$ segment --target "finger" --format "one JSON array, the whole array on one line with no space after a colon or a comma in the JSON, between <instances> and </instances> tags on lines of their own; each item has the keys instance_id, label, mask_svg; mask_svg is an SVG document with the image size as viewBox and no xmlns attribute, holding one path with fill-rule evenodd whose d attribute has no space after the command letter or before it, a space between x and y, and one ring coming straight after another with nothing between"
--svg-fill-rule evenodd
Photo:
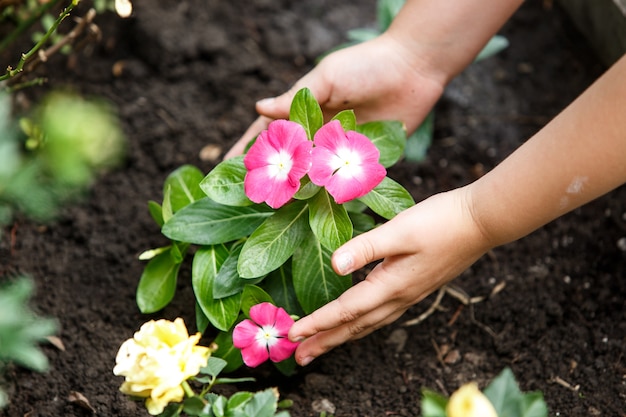
<instances>
[{"instance_id":1,"label":"finger","mask_svg":"<svg viewBox=\"0 0 626 417\"><path fill-rule=\"evenodd\" d=\"M392 220L370 231L355 237L343 245L335 251L332 257L332 265L336 272L341 275L346 275L355 271L370 263L384 258L390 256L398 255L407 253L408 249L406 231L412 229L406 227L403 221L404 213L401 213Z\"/></svg>"},{"instance_id":2,"label":"finger","mask_svg":"<svg viewBox=\"0 0 626 417\"><path fill-rule=\"evenodd\" d=\"M242 136L225 155L223 159L227 159L243 154L248 143L252 140L262 131L267 128L268 124L273 120L263 116L260 116L250 125L246 131Z\"/></svg>"},{"instance_id":3,"label":"finger","mask_svg":"<svg viewBox=\"0 0 626 417\"><path fill-rule=\"evenodd\" d=\"M390 301L390 295L388 287L376 277L373 270L367 280L361 282L350 288L339 297L308 315L295 322L288 333L291 341L299 341L312 336L317 333L336 328L342 325L352 323L366 313L376 310L382 305ZM358 329L354 328L352 333L358 333Z\"/></svg>"},{"instance_id":4,"label":"finger","mask_svg":"<svg viewBox=\"0 0 626 417\"><path fill-rule=\"evenodd\" d=\"M384 312L380 315L381 319L370 319L370 315L377 315L378 311L373 312L367 316L363 316L363 320L367 320L369 324L364 324L356 323L353 325L346 324L331 330L318 333L300 343L295 353L296 362L302 366L308 365L311 361L348 341L362 338L396 320L404 313L403 309L389 312ZM352 333L355 328L363 329L358 333Z\"/></svg>"}]
</instances>

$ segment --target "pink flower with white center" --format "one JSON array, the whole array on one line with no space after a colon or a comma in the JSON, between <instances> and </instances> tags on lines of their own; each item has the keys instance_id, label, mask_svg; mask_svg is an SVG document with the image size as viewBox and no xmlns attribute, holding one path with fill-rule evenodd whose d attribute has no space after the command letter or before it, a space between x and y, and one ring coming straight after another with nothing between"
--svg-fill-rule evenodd
<instances>
[{"instance_id":1,"label":"pink flower with white center","mask_svg":"<svg viewBox=\"0 0 626 417\"><path fill-rule=\"evenodd\" d=\"M339 204L364 196L380 183L386 175L386 170L379 162L380 153L374 144L366 136L354 131L345 132L339 121L335 120L328 123L320 128L315 135L312 156L312 165L308 175L314 184L325 187L335 200Z\"/></svg>"},{"instance_id":2,"label":"pink flower with white center","mask_svg":"<svg viewBox=\"0 0 626 417\"><path fill-rule=\"evenodd\" d=\"M256 203L266 202L269 206L275 209L280 207L289 201L297 191L300 185L300 180L308 171L311 165L311 154L312 142L308 140L305 130L301 125L295 122L284 120L275 120L268 125L268 129L260 133L257 139L244 158L244 164L247 170L244 182L245 192L249 199Z\"/></svg>"},{"instance_id":3,"label":"pink flower with white center","mask_svg":"<svg viewBox=\"0 0 626 417\"><path fill-rule=\"evenodd\" d=\"M251 319L244 320L235 326L233 333L233 345L240 350L245 364L250 367L255 367L266 361L268 358L274 362L280 362L290 357L295 350L299 343L290 342L287 335L294 321L283 308L277 307L267 302L252 306L249 313Z\"/></svg>"}]
</instances>

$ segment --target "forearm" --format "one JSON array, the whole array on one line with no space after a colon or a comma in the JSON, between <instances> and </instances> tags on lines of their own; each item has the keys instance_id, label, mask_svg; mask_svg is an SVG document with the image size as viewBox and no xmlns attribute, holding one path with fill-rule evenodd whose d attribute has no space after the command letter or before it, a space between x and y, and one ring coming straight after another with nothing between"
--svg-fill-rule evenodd
<instances>
[{"instance_id":1,"label":"forearm","mask_svg":"<svg viewBox=\"0 0 626 417\"><path fill-rule=\"evenodd\" d=\"M608 192L626 182L626 56L624 56L573 103L540 131L492 171L468 187L471 209L474 217L493 246L512 241L524 236L548 222Z\"/></svg>"},{"instance_id":2,"label":"forearm","mask_svg":"<svg viewBox=\"0 0 626 417\"><path fill-rule=\"evenodd\" d=\"M521 4L522 0L408 0L384 36L393 36L406 50L408 59L413 60L413 65L426 73L434 75L442 85L446 84L472 62L475 57L489 40L501 27Z\"/></svg>"}]
</instances>

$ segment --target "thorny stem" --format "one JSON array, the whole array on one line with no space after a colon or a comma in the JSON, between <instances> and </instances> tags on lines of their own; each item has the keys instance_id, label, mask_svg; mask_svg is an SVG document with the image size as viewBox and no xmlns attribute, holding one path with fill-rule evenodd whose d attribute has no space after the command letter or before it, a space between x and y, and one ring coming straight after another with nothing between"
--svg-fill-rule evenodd
<instances>
[{"instance_id":1,"label":"thorny stem","mask_svg":"<svg viewBox=\"0 0 626 417\"><path fill-rule=\"evenodd\" d=\"M26 61L34 55L48 40L57 29L62 20L64 20L70 13L78 3L79 1L73 0L60 14L52 25L41 39L27 52L23 54L15 69L9 67L4 75L0 76L0 81L3 81L15 76L22 71ZM0 50L6 46L4 45L0 45Z\"/></svg>"}]
</instances>

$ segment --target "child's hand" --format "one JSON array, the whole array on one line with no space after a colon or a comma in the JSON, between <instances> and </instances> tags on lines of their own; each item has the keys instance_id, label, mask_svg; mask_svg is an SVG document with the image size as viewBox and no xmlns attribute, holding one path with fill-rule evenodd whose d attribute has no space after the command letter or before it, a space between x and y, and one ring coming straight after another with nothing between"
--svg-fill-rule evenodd
<instances>
[{"instance_id":1,"label":"child's hand","mask_svg":"<svg viewBox=\"0 0 626 417\"><path fill-rule=\"evenodd\" d=\"M278 97L262 100L256 106L258 112L261 116L251 125L241 138L225 156L226 159L243 153L246 144L265 128L272 119L288 118L291 101L296 92L307 86L321 105L326 122L340 110L353 109L359 123L378 120L400 120L404 122L409 133L416 129L443 92L444 82L426 70L423 63L416 58L412 61L408 58L414 55L390 35L382 35L374 40L335 52L323 59L318 66L298 81L290 90Z\"/></svg>"},{"instance_id":2,"label":"child's hand","mask_svg":"<svg viewBox=\"0 0 626 417\"><path fill-rule=\"evenodd\" d=\"M457 276L492 247L472 217L468 186L434 196L401 213L385 224L367 233L357 236L337 250L333 256L333 267L339 274L347 274L377 260L384 258L363 281L348 290L337 299L296 322L291 329L289 335L291 340L303 340L295 354L298 364L305 365L320 355L349 340L360 338L397 319L411 306Z\"/></svg>"}]
</instances>

